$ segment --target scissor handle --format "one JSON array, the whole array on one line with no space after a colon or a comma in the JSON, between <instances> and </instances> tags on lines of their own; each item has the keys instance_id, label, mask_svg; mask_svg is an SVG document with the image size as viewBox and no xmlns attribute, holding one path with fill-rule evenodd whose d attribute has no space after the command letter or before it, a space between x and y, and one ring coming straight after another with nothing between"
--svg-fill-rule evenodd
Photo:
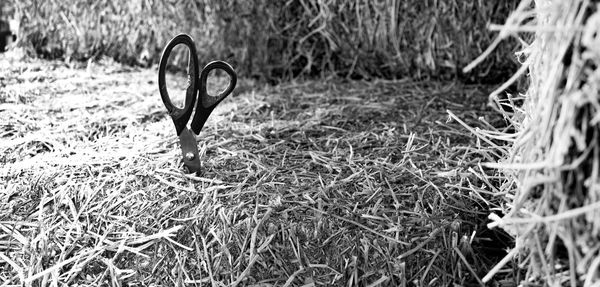
<instances>
[{"instance_id":1,"label":"scissor handle","mask_svg":"<svg viewBox=\"0 0 600 287\"><path fill-rule=\"evenodd\" d=\"M196 92L198 88L198 79L199 69L196 48L193 40L188 34L180 34L171 39L163 51L160 59L158 76L159 90L163 102L176 127L177 135L181 134L181 132L185 127L191 116L196 99ZM177 108L172 102L167 90L165 79L166 68L170 54L175 46L180 44L187 46L189 52L187 73L188 75L188 85L186 91L185 103L183 108Z\"/></svg>"},{"instance_id":2,"label":"scissor handle","mask_svg":"<svg viewBox=\"0 0 600 287\"><path fill-rule=\"evenodd\" d=\"M217 105L224 99L231 94L235 87L237 82L237 75L231 65L223 61L212 61L206 65L200 73L199 92L199 99L194 117L190 126L193 131L198 134L204 125L210 114ZM218 69L225 71L229 76L230 80L226 89L215 97L209 95L207 91L207 84L208 76L210 71Z\"/></svg>"}]
</instances>

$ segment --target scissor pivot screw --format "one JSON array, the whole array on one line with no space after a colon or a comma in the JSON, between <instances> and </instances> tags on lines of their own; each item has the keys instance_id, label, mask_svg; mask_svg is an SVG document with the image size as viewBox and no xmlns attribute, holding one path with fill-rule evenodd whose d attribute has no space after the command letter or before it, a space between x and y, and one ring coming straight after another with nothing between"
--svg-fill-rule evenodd
<instances>
[{"instance_id":1,"label":"scissor pivot screw","mask_svg":"<svg viewBox=\"0 0 600 287\"><path fill-rule=\"evenodd\" d=\"M195 157L194 153L190 152L189 152L185 154L185 157L187 161L192 161Z\"/></svg>"}]
</instances>

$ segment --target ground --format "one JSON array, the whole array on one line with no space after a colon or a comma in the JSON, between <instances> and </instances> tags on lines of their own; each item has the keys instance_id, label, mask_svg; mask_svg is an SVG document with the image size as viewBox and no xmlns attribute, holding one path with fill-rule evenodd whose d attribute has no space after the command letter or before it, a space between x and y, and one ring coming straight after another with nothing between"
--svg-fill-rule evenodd
<instances>
[{"instance_id":1,"label":"ground","mask_svg":"<svg viewBox=\"0 0 600 287\"><path fill-rule=\"evenodd\" d=\"M299 286L327 285L342 286L422 286L475 285L504 254L511 240L499 231L486 229L487 217L500 199L493 183L480 175L493 173L479 164L498 159L475 134L475 128L487 129L503 124L497 115L486 107L488 87L447 82L403 80L362 82L339 79L311 80L264 87L242 79L235 93L215 110L197 139L205 171L199 176L184 173L176 131L158 95L156 66L147 70L123 66L107 60L88 64L48 61L2 55L0 59L0 280L6 284L51 283L72 285L159 286L188 285ZM513 270L507 268L494 278L494 284L509 286L519 281Z\"/></svg>"}]
</instances>

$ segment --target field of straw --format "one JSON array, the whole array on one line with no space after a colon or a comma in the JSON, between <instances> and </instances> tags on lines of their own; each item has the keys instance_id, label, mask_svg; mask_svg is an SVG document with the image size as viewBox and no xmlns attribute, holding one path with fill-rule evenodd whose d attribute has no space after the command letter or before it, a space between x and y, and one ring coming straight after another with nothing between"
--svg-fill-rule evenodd
<instances>
[{"instance_id":1,"label":"field of straw","mask_svg":"<svg viewBox=\"0 0 600 287\"><path fill-rule=\"evenodd\" d=\"M14 61L10 53L0 57L1 100L0 191L0 281L7 285L131 285L296 286L300 285L399 286L475 285L504 254L510 239L505 234L486 229L487 217L497 192L479 163L497 158L464 127L464 121L481 129L503 123L485 105L489 87L462 85L452 82L417 82L409 80L362 82L326 81L295 82L271 88L250 89L229 98L219 106L198 138L205 170L201 177L183 174L177 137L157 92L156 69L129 68L105 59L79 68L61 62L26 59ZM507 266L494 282L514 285L520 274Z\"/></svg>"},{"instance_id":2,"label":"field of straw","mask_svg":"<svg viewBox=\"0 0 600 287\"><path fill-rule=\"evenodd\" d=\"M600 2L591 0L555 1L355 1L170 1L12 1L0 3L0 15L13 15L21 21L16 47L0 56L0 286L203 286L600 286L600 184L600 73ZM167 40L182 31L196 38L202 64L217 58L232 62L242 77L233 95L218 107L197 139L205 169L201 176L183 173L178 137L158 94L156 62ZM168 78L182 85L187 79L181 72L171 71ZM180 52L172 57L176 66L186 63ZM217 87L227 80L218 76L210 79Z\"/></svg>"}]
</instances>

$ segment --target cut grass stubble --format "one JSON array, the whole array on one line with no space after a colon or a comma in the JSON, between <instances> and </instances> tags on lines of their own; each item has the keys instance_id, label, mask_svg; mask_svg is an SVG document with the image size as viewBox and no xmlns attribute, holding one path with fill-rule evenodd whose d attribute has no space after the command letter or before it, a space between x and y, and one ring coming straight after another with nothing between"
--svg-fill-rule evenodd
<instances>
[{"instance_id":1,"label":"cut grass stubble","mask_svg":"<svg viewBox=\"0 0 600 287\"><path fill-rule=\"evenodd\" d=\"M294 83L231 96L216 109L198 139L205 170L201 177L182 173L177 138L156 91L155 70L132 70L112 64L99 64L93 74L53 62L27 61L4 66L0 108L2 144L0 210L0 280L9 284L34 282L66 284L131 283L242 285L261 283L280 285L315 284L343 285L348 284L475 284L505 253L485 227L485 219L498 196L487 178L474 176L473 170L485 172L479 161L492 161L495 156L473 140L459 123L447 120L446 109L470 124L490 128L494 117L485 111L481 87L407 81L378 81L370 83L313 82Z\"/></svg>"}]
</instances>

